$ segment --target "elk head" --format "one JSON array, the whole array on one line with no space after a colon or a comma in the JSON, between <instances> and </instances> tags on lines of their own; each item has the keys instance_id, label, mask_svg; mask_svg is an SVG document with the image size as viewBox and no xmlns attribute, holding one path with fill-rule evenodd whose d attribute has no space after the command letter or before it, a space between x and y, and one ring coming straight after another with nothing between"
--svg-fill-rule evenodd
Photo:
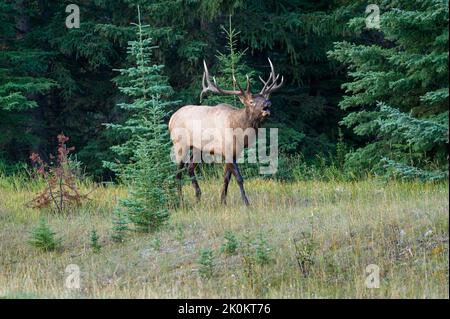
<instances>
[{"instance_id":1,"label":"elk head","mask_svg":"<svg viewBox=\"0 0 450 319\"><path fill-rule=\"evenodd\" d=\"M203 89L200 95L200 100L207 91L227 95L233 95L238 97L241 102L245 107L247 115L252 122L260 123L267 119L270 114L270 110L271 102L269 98L271 93L282 87L284 79L283 75L278 82L280 75L275 75L274 67L269 57L268 60L271 68L271 72L268 79L265 82L260 76L259 78L263 84L263 88L259 93L253 94L250 88L250 80L247 74L246 90L244 90L236 80L233 74L233 81L235 85L239 90L225 90L218 87L215 77L213 77L212 83L211 81L208 69L205 60L204 63L204 71L202 83Z\"/></svg>"}]
</instances>

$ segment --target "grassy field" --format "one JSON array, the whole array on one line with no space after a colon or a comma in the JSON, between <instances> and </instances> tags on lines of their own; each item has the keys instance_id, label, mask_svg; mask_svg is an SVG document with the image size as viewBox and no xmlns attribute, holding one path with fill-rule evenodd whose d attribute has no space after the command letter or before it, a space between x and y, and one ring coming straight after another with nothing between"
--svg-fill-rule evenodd
<instances>
[{"instance_id":1,"label":"grassy field","mask_svg":"<svg viewBox=\"0 0 450 319\"><path fill-rule=\"evenodd\" d=\"M285 183L257 179L246 181L246 188L252 205L249 209L242 205L236 183L232 181L229 192L228 206L219 205L219 195L222 182L214 179L202 181L203 197L201 203L196 204L190 184L184 187L186 201L183 207L173 212L169 223L160 232L152 234L130 234L124 243L115 243L110 239L113 208L119 198L125 195L125 190L115 186L101 186L90 195L92 199L77 212L67 216L60 216L24 207L36 192L38 185L0 177L0 296L10 298L38 297L43 298L176 298L180 297L203 298L234 297L293 298L449 298L448 227L449 217L448 184L426 184L393 182L387 183L371 180L351 183L331 182L307 182ZM28 244L30 232L38 223L40 216L45 216L50 226L63 240L62 247L55 252L42 252ZM70 264L77 264L81 271L81 286L79 290L65 289L65 267ZM366 266L374 264L380 268L380 288L366 288ZM237 248L235 254L227 254L221 251L226 235L236 238ZM96 253L89 245L89 235L94 228L100 236L101 250ZM199 262L200 250L211 249L212 255L207 261ZM93 186L86 183L82 188L86 192Z\"/></svg>"}]
</instances>

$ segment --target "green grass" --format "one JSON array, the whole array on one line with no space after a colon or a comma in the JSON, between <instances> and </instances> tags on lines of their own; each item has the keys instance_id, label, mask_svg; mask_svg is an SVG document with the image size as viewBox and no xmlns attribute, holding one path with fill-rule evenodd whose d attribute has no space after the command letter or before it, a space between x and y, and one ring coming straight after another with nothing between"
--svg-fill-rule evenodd
<instances>
[{"instance_id":1,"label":"green grass","mask_svg":"<svg viewBox=\"0 0 450 319\"><path fill-rule=\"evenodd\" d=\"M197 204L189 182L184 187L185 205L172 213L169 223L159 232L152 234L130 234L124 243L115 243L110 239L114 207L118 199L126 194L125 189L115 186L99 187L90 194L91 200L76 212L67 216L58 216L23 206L40 188L39 182L29 182L25 179L0 177L0 297L15 298L61 298L68 297L91 298L172 298L185 297L198 298L239 297L288 298L449 298L448 234L449 208L447 183L429 184L393 182L385 183L374 180L355 182L324 182L312 181L289 183L255 179L246 181L246 188L252 205L249 209L242 205L236 183L232 181L229 191L228 206L221 206L219 197L222 181L214 179L201 181L203 193L202 202ZM40 216L45 216L52 230L63 239L62 246L55 251L43 252L29 245L30 233L39 221ZM81 290L67 290L64 285L66 276L65 269L68 264L78 264L81 272ZM365 285L365 269L370 263L380 266L380 289L368 289ZM200 252L210 249L213 253L213 271L211 276L201 276ZM231 232L235 235L237 243L236 254L221 253L221 248L227 241L224 237ZM91 246L91 230L96 229L101 250L95 251ZM93 185L86 183L81 186L85 192L90 191ZM263 255L265 262L257 262Z\"/></svg>"}]
</instances>

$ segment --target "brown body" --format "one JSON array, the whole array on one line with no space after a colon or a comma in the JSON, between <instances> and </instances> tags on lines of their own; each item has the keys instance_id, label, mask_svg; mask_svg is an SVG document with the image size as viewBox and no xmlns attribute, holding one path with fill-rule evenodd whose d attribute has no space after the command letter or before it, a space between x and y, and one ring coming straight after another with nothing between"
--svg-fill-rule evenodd
<instances>
[{"instance_id":1,"label":"brown body","mask_svg":"<svg viewBox=\"0 0 450 319\"><path fill-rule=\"evenodd\" d=\"M194 123L200 123L202 129L215 129L222 132L221 137L224 137L227 132L226 128L237 129L241 129L244 131L248 128L258 128L262 122L261 118L251 116L248 109L242 109L236 108L228 104L220 104L215 106L193 105L188 105L181 108L173 114L169 122L169 128L170 132L174 132L175 128L184 129L189 135L190 145L177 145L185 142L180 136L173 135L172 140L176 149L181 149L188 150L191 148L195 148L207 153L218 155L233 154L233 158L237 159L244 148L250 146L246 139L244 144L237 140L231 138L225 139L218 138L212 141L204 139L199 140L194 138ZM178 164L187 155L181 153L176 155Z\"/></svg>"},{"instance_id":2,"label":"brown body","mask_svg":"<svg viewBox=\"0 0 450 319\"><path fill-rule=\"evenodd\" d=\"M270 114L268 97L270 93L281 86L283 82L277 83L278 77L275 76L272 64L269 59L272 72L267 82L263 81L264 87L259 94L252 95L250 91L249 79L247 77L247 87L245 91L236 83L239 87L240 91L229 91L218 88L216 83L210 82L208 70L205 63L205 72L203 78L203 88L202 95L209 91L224 94L238 96L245 108L236 108L228 104L219 104L215 106L189 105L182 107L173 114L169 122L169 128L173 144L176 151L175 155L179 168L177 177L180 181L179 189L181 194L181 178L182 170L186 164L198 199L200 199L201 193L198 183L195 177L195 169L198 163L189 152L195 150L205 153L216 155L225 159L232 155L231 161L226 160L224 178L224 184L222 192L222 203L226 202L227 189L232 173L235 177L240 187L242 199L247 206L248 200L243 187L243 180L237 165L237 160L244 148L249 146L253 141L237 139L230 135L235 130L257 129ZM199 125L203 131L208 130L217 132L212 136L196 135L196 129Z\"/></svg>"}]
</instances>

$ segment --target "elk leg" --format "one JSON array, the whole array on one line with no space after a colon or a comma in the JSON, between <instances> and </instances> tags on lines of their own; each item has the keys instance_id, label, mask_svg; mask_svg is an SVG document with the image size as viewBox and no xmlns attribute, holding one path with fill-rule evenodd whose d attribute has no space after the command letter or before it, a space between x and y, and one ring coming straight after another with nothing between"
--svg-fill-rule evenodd
<instances>
[{"instance_id":1,"label":"elk leg","mask_svg":"<svg viewBox=\"0 0 450 319\"><path fill-rule=\"evenodd\" d=\"M238 184L240 188L240 191L242 199L247 207L249 204L249 202L244 189L243 182L244 182L239 170L238 166L236 162L233 162L233 168L232 172L235 177Z\"/></svg>"},{"instance_id":2,"label":"elk leg","mask_svg":"<svg viewBox=\"0 0 450 319\"><path fill-rule=\"evenodd\" d=\"M185 164L182 162L181 161L178 165L178 169L176 175L177 184L178 192L181 199L182 197L182 175Z\"/></svg>"},{"instance_id":3,"label":"elk leg","mask_svg":"<svg viewBox=\"0 0 450 319\"><path fill-rule=\"evenodd\" d=\"M197 165L197 163L194 163L192 157L188 167L188 172L192 182L192 184L195 190L195 194L197 199L197 201L199 201L201 197L201 190L197 181L195 174L195 169Z\"/></svg>"},{"instance_id":4,"label":"elk leg","mask_svg":"<svg viewBox=\"0 0 450 319\"><path fill-rule=\"evenodd\" d=\"M231 164L226 164L225 167L224 178L224 182L222 191L221 196L221 202L222 204L226 204L226 200L229 182L230 182L232 171L233 168Z\"/></svg>"}]
</instances>

